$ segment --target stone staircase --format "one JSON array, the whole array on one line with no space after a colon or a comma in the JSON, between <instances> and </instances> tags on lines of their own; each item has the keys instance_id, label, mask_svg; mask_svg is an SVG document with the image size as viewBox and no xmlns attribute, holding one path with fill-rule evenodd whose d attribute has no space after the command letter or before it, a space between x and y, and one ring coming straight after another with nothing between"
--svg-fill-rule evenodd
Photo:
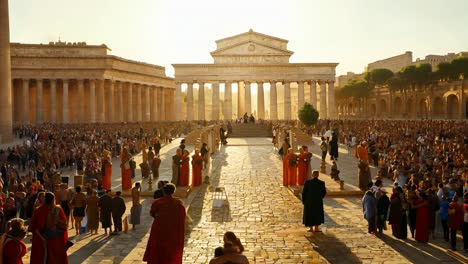
<instances>
[{"instance_id":1,"label":"stone staircase","mask_svg":"<svg viewBox=\"0 0 468 264\"><path fill-rule=\"evenodd\" d=\"M272 133L271 131L266 124L250 124L252 123L245 124L241 124L233 123L232 126L233 130L232 128L233 133L227 137L233 138L237 138L256 137L272 137Z\"/></svg>"}]
</instances>

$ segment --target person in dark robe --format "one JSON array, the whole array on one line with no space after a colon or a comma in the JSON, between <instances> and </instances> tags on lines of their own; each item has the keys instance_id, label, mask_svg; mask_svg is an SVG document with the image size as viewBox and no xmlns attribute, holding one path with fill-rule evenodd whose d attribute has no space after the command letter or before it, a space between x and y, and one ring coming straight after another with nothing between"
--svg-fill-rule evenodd
<instances>
[{"instance_id":1,"label":"person in dark robe","mask_svg":"<svg viewBox=\"0 0 468 264\"><path fill-rule=\"evenodd\" d=\"M157 190L154 192L153 197L155 199L161 198L165 195L164 190L164 186L170 182L163 180L162 180L157 183Z\"/></svg>"},{"instance_id":2,"label":"person in dark robe","mask_svg":"<svg viewBox=\"0 0 468 264\"><path fill-rule=\"evenodd\" d=\"M180 199L172 197L176 188L174 184L168 183L164 188L165 196L154 201L151 207L150 213L154 218L146 248L143 259L146 262L150 264L182 264L185 233L185 223L186 211L182 201Z\"/></svg>"},{"instance_id":3,"label":"person in dark robe","mask_svg":"<svg viewBox=\"0 0 468 264\"><path fill-rule=\"evenodd\" d=\"M100 209L100 217L102 228L104 228L106 236L108 234L107 230L109 227L109 234L111 231L111 225L112 227L111 216L112 211L111 204L112 198L110 195L111 190L106 190L105 194L100 197L98 205Z\"/></svg>"},{"instance_id":4,"label":"person in dark robe","mask_svg":"<svg viewBox=\"0 0 468 264\"><path fill-rule=\"evenodd\" d=\"M338 137L336 133L334 132L332 132L332 138L329 144L330 148L329 152L331 161L332 160L338 160Z\"/></svg>"},{"instance_id":5,"label":"person in dark robe","mask_svg":"<svg viewBox=\"0 0 468 264\"><path fill-rule=\"evenodd\" d=\"M325 197L326 193L325 183L318 179L319 175L319 170L314 170L312 174L313 178L305 182L302 194L302 200L304 207L303 220L303 224L307 227L309 232L320 232L319 225L324 224L324 219L323 198Z\"/></svg>"},{"instance_id":6,"label":"person in dark robe","mask_svg":"<svg viewBox=\"0 0 468 264\"><path fill-rule=\"evenodd\" d=\"M171 182L175 184L176 185L178 185L179 182L180 172L181 161L182 153L183 150L179 148L179 149L176 150L176 154L172 156L172 178Z\"/></svg>"},{"instance_id":7,"label":"person in dark robe","mask_svg":"<svg viewBox=\"0 0 468 264\"><path fill-rule=\"evenodd\" d=\"M388 195L387 197L387 192L384 187L380 187L379 190L380 194L377 203L377 229L380 235L381 234L382 234L384 229L386 229L385 224L387 218L390 201Z\"/></svg>"},{"instance_id":8,"label":"person in dark robe","mask_svg":"<svg viewBox=\"0 0 468 264\"><path fill-rule=\"evenodd\" d=\"M392 227L392 235L399 239L407 239L407 220L406 211L408 207L405 196L403 190L400 186L396 186L393 190L392 195L390 199L390 204L389 223Z\"/></svg>"},{"instance_id":9,"label":"person in dark robe","mask_svg":"<svg viewBox=\"0 0 468 264\"><path fill-rule=\"evenodd\" d=\"M155 154L156 156L159 155L160 150L161 148L161 144L159 139L158 137L155 141L154 146L153 144Z\"/></svg>"},{"instance_id":10,"label":"person in dark robe","mask_svg":"<svg viewBox=\"0 0 468 264\"><path fill-rule=\"evenodd\" d=\"M122 217L126 210L126 207L125 202L121 196L121 192L117 191L115 196L112 198L111 205L112 217L114 224L114 234L118 234L122 229Z\"/></svg>"}]
</instances>

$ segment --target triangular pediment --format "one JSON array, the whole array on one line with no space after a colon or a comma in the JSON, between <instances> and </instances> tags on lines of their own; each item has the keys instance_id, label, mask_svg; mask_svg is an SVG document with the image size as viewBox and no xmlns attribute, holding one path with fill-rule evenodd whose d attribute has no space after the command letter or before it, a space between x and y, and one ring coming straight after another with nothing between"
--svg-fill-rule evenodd
<instances>
[{"instance_id":1,"label":"triangular pediment","mask_svg":"<svg viewBox=\"0 0 468 264\"><path fill-rule=\"evenodd\" d=\"M265 55L270 56L272 55L277 56L292 56L293 52L283 49L271 46L267 44L255 41L247 40L242 42L236 43L226 47L218 49L210 53L213 56L240 55L247 56Z\"/></svg>"}]
</instances>

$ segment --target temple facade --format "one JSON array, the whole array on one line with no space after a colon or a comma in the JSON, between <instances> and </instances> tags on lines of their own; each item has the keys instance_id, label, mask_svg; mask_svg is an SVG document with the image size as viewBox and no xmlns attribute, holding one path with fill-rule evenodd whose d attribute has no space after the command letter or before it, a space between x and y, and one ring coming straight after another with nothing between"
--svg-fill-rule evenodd
<instances>
[{"instance_id":1,"label":"temple facade","mask_svg":"<svg viewBox=\"0 0 468 264\"><path fill-rule=\"evenodd\" d=\"M210 53L215 63L203 64L173 64L175 71L175 97L176 109L182 109L176 112L176 120L209 120L234 119L245 114L254 114L257 118L274 120L281 119L288 120L297 118L297 111L306 101L311 103L319 112L320 118L335 118L334 84L335 78L335 69L338 63L289 63L289 59L293 53L287 49L287 40L267 35L251 30L241 34L221 39L216 41L217 49Z\"/></svg>"},{"instance_id":2,"label":"temple facade","mask_svg":"<svg viewBox=\"0 0 468 264\"><path fill-rule=\"evenodd\" d=\"M30 44L10 43L11 55L13 123L90 123L139 122L165 120L174 120L174 98L175 92L174 79L166 76L164 67L128 60L109 54L109 48L105 45L88 45L84 43L67 43L58 41L47 44Z\"/></svg>"}]
</instances>

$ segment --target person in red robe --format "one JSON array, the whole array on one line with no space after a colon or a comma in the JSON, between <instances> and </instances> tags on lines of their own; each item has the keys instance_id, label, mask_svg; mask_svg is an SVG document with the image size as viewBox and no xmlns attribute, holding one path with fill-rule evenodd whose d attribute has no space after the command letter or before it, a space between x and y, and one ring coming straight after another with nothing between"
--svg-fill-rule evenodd
<instances>
[{"instance_id":1,"label":"person in red robe","mask_svg":"<svg viewBox=\"0 0 468 264\"><path fill-rule=\"evenodd\" d=\"M190 181L190 169L189 162L190 158L189 153L187 150L184 150L181 159L180 175L179 182L178 186L188 186Z\"/></svg>"},{"instance_id":2,"label":"person in red robe","mask_svg":"<svg viewBox=\"0 0 468 264\"><path fill-rule=\"evenodd\" d=\"M66 217L64 212L61 207L55 205L55 197L53 193L47 192L45 195L45 203L37 208L34 212L30 221L29 230L32 234L32 241L30 263L33 264L40 264L44 263L53 264L68 264L67 247L68 235L67 230Z\"/></svg>"},{"instance_id":3,"label":"person in red robe","mask_svg":"<svg viewBox=\"0 0 468 264\"><path fill-rule=\"evenodd\" d=\"M297 176L298 181L298 185L304 185L304 183L307 177L308 167L310 161L309 160L308 154L304 149L302 146L299 150L300 154L298 156L298 166L297 164L298 170L298 178Z\"/></svg>"},{"instance_id":4,"label":"person in red robe","mask_svg":"<svg viewBox=\"0 0 468 264\"><path fill-rule=\"evenodd\" d=\"M413 207L411 208L417 208L416 221L415 240L419 242L427 243L429 239L429 206L428 199L427 195L423 192L421 192L418 199L413 202Z\"/></svg>"},{"instance_id":5,"label":"person in red robe","mask_svg":"<svg viewBox=\"0 0 468 264\"><path fill-rule=\"evenodd\" d=\"M23 240L27 232L27 229L24 225L24 220L17 218L12 218L8 223L7 232L1 236L0 243L0 253L2 262L0 262L5 264L9 263L14 264L23 264L22 258L27 252L27 247Z\"/></svg>"},{"instance_id":6,"label":"person in red robe","mask_svg":"<svg viewBox=\"0 0 468 264\"><path fill-rule=\"evenodd\" d=\"M283 185L286 186L288 185L288 161L286 157L288 155L283 155L282 157L283 161L282 159L283 167Z\"/></svg>"},{"instance_id":7,"label":"person in red robe","mask_svg":"<svg viewBox=\"0 0 468 264\"><path fill-rule=\"evenodd\" d=\"M294 152L292 148L288 148L288 153L285 157L286 161L287 172L286 185L297 185L297 156Z\"/></svg>"},{"instance_id":8,"label":"person in red robe","mask_svg":"<svg viewBox=\"0 0 468 264\"><path fill-rule=\"evenodd\" d=\"M168 183L163 188L166 195L153 201L150 212L154 219L143 260L144 261L150 264L182 264L185 232L185 223L186 211L181 200L172 196L176 188L174 184Z\"/></svg>"},{"instance_id":9,"label":"person in red robe","mask_svg":"<svg viewBox=\"0 0 468 264\"><path fill-rule=\"evenodd\" d=\"M131 154L129 153L127 148L123 148L123 149L120 156L121 162L121 168L122 186L122 190L129 190L132 188L132 184L131 179L132 171L130 165Z\"/></svg>"},{"instance_id":10,"label":"person in red robe","mask_svg":"<svg viewBox=\"0 0 468 264\"><path fill-rule=\"evenodd\" d=\"M195 149L195 153L192 157L192 164L193 186L198 186L202 184L202 178L203 158L200 154L200 153L199 149Z\"/></svg>"},{"instance_id":11,"label":"person in red robe","mask_svg":"<svg viewBox=\"0 0 468 264\"><path fill-rule=\"evenodd\" d=\"M105 190L110 190L111 188L111 181L112 169L112 165L110 156L110 152L108 150L104 150L103 152L102 165L102 188Z\"/></svg>"}]
</instances>

